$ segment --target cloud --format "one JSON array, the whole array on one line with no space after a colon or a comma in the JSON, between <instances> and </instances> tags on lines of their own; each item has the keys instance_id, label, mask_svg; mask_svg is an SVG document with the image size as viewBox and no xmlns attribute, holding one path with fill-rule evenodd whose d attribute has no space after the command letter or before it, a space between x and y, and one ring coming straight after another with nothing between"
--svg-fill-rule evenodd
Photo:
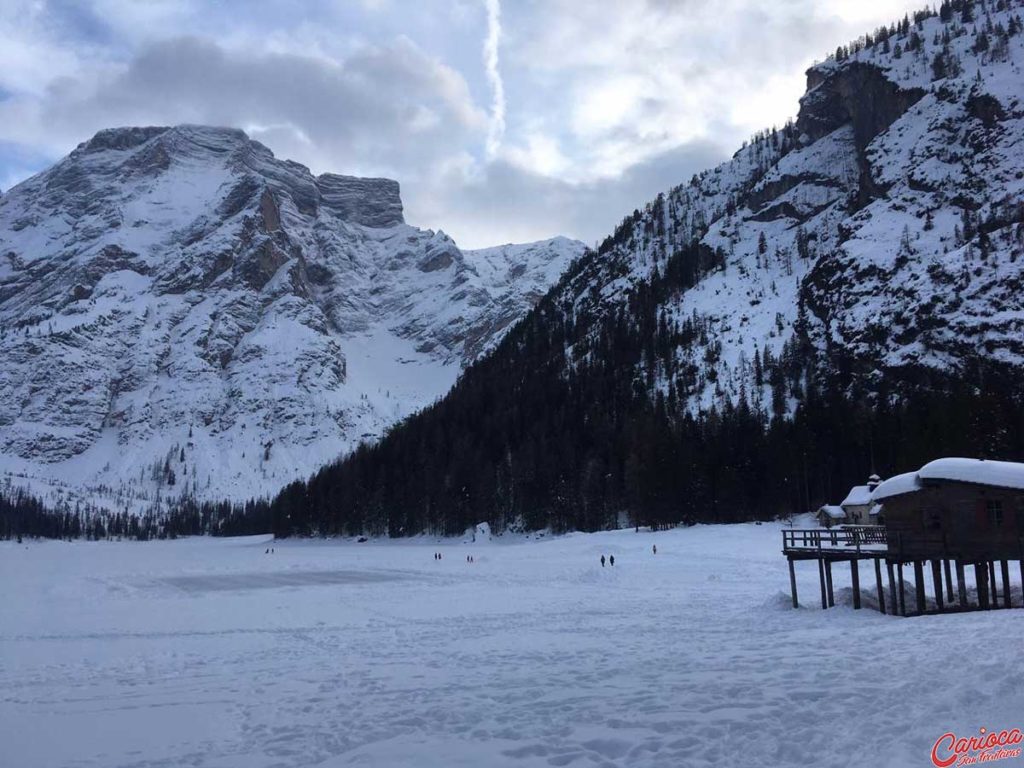
<instances>
[{"instance_id":1,"label":"cloud","mask_svg":"<svg viewBox=\"0 0 1024 768\"><path fill-rule=\"evenodd\" d=\"M399 0L294 5L284 0L208 3L193 0L8 0L0 6L0 177L8 182L55 160L100 128L130 124L209 123L241 127L282 156L302 162L315 171L390 176L400 181L409 222L446 230L468 247L565 233L590 241L604 237L631 208L723 159L753 132L795 115L806 65L856 36L915 8L921 0L635 0L555 0L503 3L498 0L442 0L427 4Z\"/></svg>"},{"instance_id":2,"label":"cloud","mask_svg":"<svg viewBox=\"0 0 1024 768\"><path fill-rule=\"evenodd\" d=\"M10 99L0 103L0 139L27 143L44 134L56 145L72 145L104 126L135 124L207 123L248 128L259 136L270 135L278 152L323 169L340 169L356 173L383 172L414 179L425 176L486 130L486 115L474 105L465 81L457 72L422 52L413 42L401 39L387 46L365 46L338 63L289 53L229 51L212 41L186 36L149 45L117 72L95 82L67 76L52 81L41 99Z\"/></svg>"},{"instance_id":3,"label":"cloud","mask_svg":"<svg viewBox=\"0 0 1024 768\"><path fill-rule=\"evenodd\" d=\"M412 207L427 221L442 221L445 231L455 234L457 242L468 247L480 247L499 243L528 241L568 233L592 245L605 237L623 217L667 189L689 180L694 174L719 162L724 154L721 147L707 140L699 140L667 151L629 169L613 183L601 181L573 182L531 171L516 163L501 158L489 164L475 177L468 177L455 168L450 177L436 180L436 191L418 200L418 191L413 191Z\"/></svg>"},{"instance_id":4,"label":"cloud","mask_svg":"<svg viewBox=\"0 0 1024 768\"><path fill-rule=\"evenodd\" d=\"M756 130L781 124L796 113L806 67L839 44L903 15L905 9L919 5L921 0L893 0L889 2L841 0L780 0L768 4L745 0L639 0L627 4L616 0L547 0L541 14L531 6L517 4L506 9L505 71L509 101L516 106L510 113L507 142L517 143L522 127L516 120L517 115L542 116L530 129L554 138L569 158L571 180L615 179L630 167L689 142L711 137L723 144L736 146Z\"/></svg>"}]
</instances>

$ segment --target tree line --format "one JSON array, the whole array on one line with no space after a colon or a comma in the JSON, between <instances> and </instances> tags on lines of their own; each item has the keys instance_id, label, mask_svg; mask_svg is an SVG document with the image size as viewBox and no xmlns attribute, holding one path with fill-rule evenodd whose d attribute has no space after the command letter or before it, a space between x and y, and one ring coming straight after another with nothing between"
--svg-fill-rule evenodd
<instances>
[{"instance_id":1,"label":"tree line","mask_svg":"<svg viewBox=\"0 0 1024 768\"><path fill-rule=\"evenodd\" d=\"M48 503L25 489L0 488L0 540L21 540L25 538L108 540L128 539L141 541L176 538L191 535L212 535L229 536L268 532L273 528L269 501L253 500L242 504L227 502L199 502L189 498L182 499L167 507L154 507L141 512L125 510L117 511L90 504Z\"/></svg>"}]
</instances>

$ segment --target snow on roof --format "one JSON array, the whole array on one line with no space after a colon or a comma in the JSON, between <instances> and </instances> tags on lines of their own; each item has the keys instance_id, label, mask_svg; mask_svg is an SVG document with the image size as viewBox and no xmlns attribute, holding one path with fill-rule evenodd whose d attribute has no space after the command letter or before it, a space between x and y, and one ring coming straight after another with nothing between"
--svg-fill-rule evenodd
<instances>
[{"instance_id":1,"label":"snow on roof","mask_svg":"<svg viewBox=\"0 0 1024 768\"><path fill-rule=\"evenodd\" d=\"M859 485L852 488L845 499L841 502L840 506L845 507L849 505L866 505L871 503L871 493L872 489L867 485Z\"/></svg>"},{"instance_id":2,"label":"snow on roof","mask_svg":"<svg viewBox=\"0 0 1024 768\"><path fill-rule=\"evenodd\" d=\"M823 513L834 519L845 519L846 514L842 507L837 505L824 505L819 510L819 514Z\"/></svg>"},{"instance_id":3,"label":"snow on roof","mask_svg":"<svg viewBox=\"0 0 1024 768\"><path fill-rule=\"evenodd\" d=\"M973 483L1024 490L1024 463L964 458L943 458L927 463L917 474L921 481L940 480Z\"/></svg>"},{"instance_id":4,"label":"snow on roof","mask_svg":"<svg viewBox=\"0 0 1024 768\"><path fill-rule=\"evenodd\" d=\"M869 511L869 516L877 516L881 514L884 510L884 506L879 503L874 503L871 507Z\"/></svg>"},{"instance_id":5,"label":"snow on roof","mask_svg":"<svg viewBox=\"0 0 1024 768\"><path fill-rule=\"evenodd\" d=\"M910 472L894 476L884 481L878 486L874 490L871 497L876 502L888 498L919 490L921 486L919 481L917 472Z\"/></svg>"}]
</instances>

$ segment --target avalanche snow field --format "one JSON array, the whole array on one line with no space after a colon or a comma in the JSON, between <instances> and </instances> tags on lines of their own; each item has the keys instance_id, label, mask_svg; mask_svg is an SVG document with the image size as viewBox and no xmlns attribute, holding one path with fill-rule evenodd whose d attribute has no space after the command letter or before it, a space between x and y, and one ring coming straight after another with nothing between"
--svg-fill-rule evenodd
<instances>
[{"instance_id":1,"label":"avalanche snow field","mask_svg":"<svg viewBox=\"0 0 1024 768\"><path fill-rule=\"evenodd\" d=\"M933 742L948 731L970 737L985 729L1024 727L1024 610L900 619L846 606L820 611L815 563L797 564L802 610L789 608L788 578L778 525L735 525L652 533L627 531L472 543L426 539L399 542L289 541L270 543L267 538L134 543L0 542L0 764L13 768L93 766L219 766L243 768L266 766L929 766ZM849 569L836 567L840 603L849 601ZM865 566L861 583L871 592L875 580ZM599 555L615 555L615 567L600 567Z\"/></svg>"}]
</instances>

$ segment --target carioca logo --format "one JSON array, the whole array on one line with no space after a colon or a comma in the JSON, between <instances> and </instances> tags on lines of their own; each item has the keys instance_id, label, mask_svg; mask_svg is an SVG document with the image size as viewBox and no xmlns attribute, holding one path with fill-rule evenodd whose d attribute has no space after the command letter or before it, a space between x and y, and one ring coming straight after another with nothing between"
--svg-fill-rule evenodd
<instances>
[{"instance_id":1,"label":"carioca logo","mask_svg":"<svg viewBox=\"0 0 1024 768\"><path fill-rule=\"evenodd\" d=\"M998 731L988 731L984 728L980 728L980 735L958 738L953 732L947 732L937 739L931 751L931 761L936 768L948 768L955 766L970 765L1021 756L1021 747L1016 747L1024 738L1020 730L1016 728Z\"/></svg>"}]
</instances>

